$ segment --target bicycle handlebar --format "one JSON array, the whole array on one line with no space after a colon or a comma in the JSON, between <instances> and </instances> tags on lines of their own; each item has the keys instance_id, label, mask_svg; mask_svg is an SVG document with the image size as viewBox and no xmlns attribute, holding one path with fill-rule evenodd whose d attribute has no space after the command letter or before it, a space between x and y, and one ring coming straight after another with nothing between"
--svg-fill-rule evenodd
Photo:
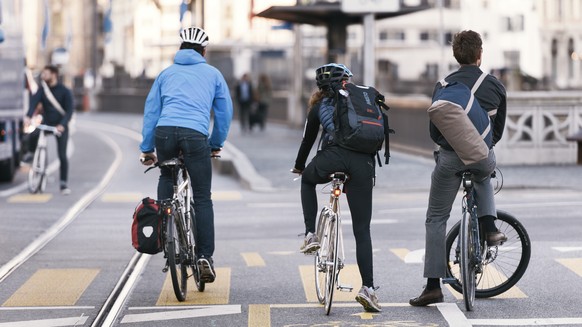
<instances>
[{"instance_id":1,"label":"bicycle handlebar","mask_svg":"<svg viewBox=\"0 0 582 327\"><path fill-rule=\"evenodd\" d=\"M54 126L51 126L43 124L40 124L35 126L35 129L38 129L44 131L49 132L57 136L58 137L60 137L62 133Z\"/></svg>"}]
</instances>

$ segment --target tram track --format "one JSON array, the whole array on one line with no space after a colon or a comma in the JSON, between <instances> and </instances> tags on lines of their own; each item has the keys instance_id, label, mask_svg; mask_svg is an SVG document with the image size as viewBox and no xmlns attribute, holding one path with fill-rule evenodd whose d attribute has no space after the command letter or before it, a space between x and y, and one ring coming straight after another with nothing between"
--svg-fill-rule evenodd
<instances>
[{"instance_id":1,"label":"tram track","mask_svg":"<svg viewBox=\"0 0 582 327\"><path fill-rule=\"evenodd\" d=\"M95 136L99 138L112 149L114 159L98 184L68 209L66 213L44 232L10 260L0 267L0 284L5 280L67 228L79 215L101 195L110 184L122 161L123 153L119 145L103 131L116 133L139 141L142 138L140 134L130 129L114 125L92 121L78 121L79 128L95 131ZM116 284L99 310L91 326L113 326L124 304L151 257L151 256L135 252ZM18 193L26 189L24 184L5 191L6 194Z\"/></svg>"}]
</instances>

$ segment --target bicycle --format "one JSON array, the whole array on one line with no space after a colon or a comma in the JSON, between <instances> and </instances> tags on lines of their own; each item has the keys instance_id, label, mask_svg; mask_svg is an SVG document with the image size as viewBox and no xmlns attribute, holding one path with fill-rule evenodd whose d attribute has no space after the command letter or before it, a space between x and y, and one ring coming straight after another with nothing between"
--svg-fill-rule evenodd
<instances>
[{"instance_id":1,"label":"bicycle","mask_svg":"<svg viewBox=\"0 0 582 327\"><path fill-rule=\"evenodd\" d=\"M61 134L56 127L42 124L39 124L33 127L39 130L39 137L37 147L34 153L30 169L28 175L28 186L30 193L43 193L46 187L47 179L48 155L48 142L46 134L52 134L60 138Z\"/></svg>"},{"instance_id":2,"label":"bicycle","mask_svg":"<svg viewBox=\"0 0 582 327\"><path fill-rule=\"evenodd\" d=\"M517 219L507 212L499 210L497 212L496 227L507 236L507 240L502 245L488 246L478 221L476 210L477 206L475 202L472 174L469 170L461 173L464 192L462 203L462 219L451 228L446 237L447 269L447 277L442 282L450 284L453 289L463 294L464 303L467 311L473 311L475 298L486 298L495 296L507 291L519 281L525 272L529 263L531 252L531 245L528 233L525 228ZM496 177L496 171L492 176Z\"/></svg>"},{"instance_id":3,"label":"bicycle","mask_svg":"<svg viewBox=\"0 0 582 327\"><path fill-rule=\"evenodd\" d=\"M342 188L344 184L348 179L348 175L342 172L337 172L330 175L331 181L331 187L329 204L323 207L319 216L316 232L317 236L320 241L320 247L315 253L314 267L315 275L315 284L318 301L323 304L326 315L330 314L333 299L334 289L351 292L353 288L347 285L341 285L339 278L339 274L344 265L345 258L343 240L341 221L339 202L339 198L342 192Z\"/></svg>"},{"instance_id":4,"label":"bicycle","mask_svg":"<svg viewBox=\"0 0 582 327\"><path fill-rule=\"evenodd\" d=\"M165 274L170 269L171 278L174 292L178 301L185 301L187 292L187 282L189 277L193 276L198 291L203 292L205 289L205 282L200 279L200 272L196 263L196 252L195 247L196 231L192 198L192 193L189 176L183 160L183 158L174 158L155 164L144 172L147 172L156 167L166 167L172 170L173 190L173 197L159 201L162 215L162 239L164 256L167 260L165 266L162 270ZM192 268L192 275L188 275L188 267Z\"/></svg>"}]
</instances>

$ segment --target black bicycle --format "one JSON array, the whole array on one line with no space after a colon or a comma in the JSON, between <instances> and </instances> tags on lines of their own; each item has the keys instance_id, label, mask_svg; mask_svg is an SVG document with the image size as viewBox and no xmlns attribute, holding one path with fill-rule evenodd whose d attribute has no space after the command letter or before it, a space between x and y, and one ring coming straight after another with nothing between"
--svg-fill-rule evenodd
<instances>
[{"instance_id":1,"label":"black bicycle","mask_svg":"<svg viewBox=\"0 0 582 327\"><path fill-rule=\"evenodd\" d=\"M507 212L498 210L495 222L497 228L507 236L507 240L502 245L488 246L482 230L479 225L476 210L477 206L474 199L473 176L470 171L464 171L462 175L462 185L464 189L464 194L462 202L462 219L451 228L446 237L447 269L448 277L442 281L451 285L453 289L463 294L465 306L467 311L473 310L474 298L484 298L496 296L507 291L518 282L525 272L529 263L531 252L531 245L528 233L524 227L517 219ZM491 177L497 177L497 171Z\"/></svg>"}]
</instances>

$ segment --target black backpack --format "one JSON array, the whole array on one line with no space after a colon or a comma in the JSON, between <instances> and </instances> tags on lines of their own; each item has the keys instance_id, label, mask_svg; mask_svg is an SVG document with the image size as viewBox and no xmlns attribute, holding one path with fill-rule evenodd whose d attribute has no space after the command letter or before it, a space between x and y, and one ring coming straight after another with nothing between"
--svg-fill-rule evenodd
<instances>
[{"instance_id":1,"label":"black backpack","mask_svg":"<svg viewBox=\"0 0 582 327\"><path fill-rule=\"evenodd\" d=\"M155 254L162 251L162 242L161 238L162 218L159 203L151 198L147 197L140 201L134 212L131 234L132 234L132 245L138 252L150 254Z\"/></svg>"},{"instance_id":2,"label":"black backpack","mask_svg":"<svg viewBox=\"0 0 582 327\"><path fill-rule=\"evenodd\" d=\"M335 133L334 142L340 146L353 151L378 155L383 143L385 144L385 163L388 164L390 155L389 150L389 134L394 133L389 127L387 114L382 109L388 110L389 108L384 102L384 96L378 92L375 88L368 86L363 86L347 83L344 87L336 92L336 108L334 116ZM381 165L380 159L378 162Z\"/></svg>"}]
</instances>

